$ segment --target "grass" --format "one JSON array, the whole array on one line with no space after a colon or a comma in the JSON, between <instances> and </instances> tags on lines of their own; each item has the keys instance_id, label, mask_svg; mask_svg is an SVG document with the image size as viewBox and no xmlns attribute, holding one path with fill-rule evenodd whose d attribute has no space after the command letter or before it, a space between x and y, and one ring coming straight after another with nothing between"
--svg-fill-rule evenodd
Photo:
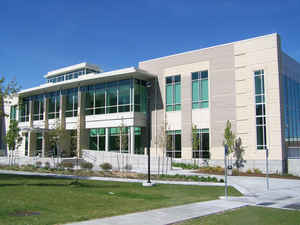
<instances>
[{"instance_id":1,"label":"grass","mask_svg":"<svg viewBox=\"0 0 300 225\"><path fill-rule=\"evenodd\" d=\"M296 225L300 224L300 211L285 210L279 209L268 208L258 207L249 206L232 211L229 211L222 214L217 214L204 217L199 217L201 218L191 220L176 224L177 225L242 225L255 225L253 224L262 225Z\"/></svg>"},{"instance_id":2,"label":"grass","mask_svg":"<svg viewBox=\"0 0 300 225\"><path fill-rule=\"evenodd\" d=\"M224 195L224 187L195 186L175 185L167 185L159 184L153 187L144 187L140 184L136 183L105 182L101 181L86 181L80 180L77 184L69 179L61 179L42 177L27 176L7 175L0 175L0 197L1 201L0 214L0 225L23 225L27 224L36 225L60 224L64 223L118 215L135 212L196 202L217 199L219 195ZM41 215L19 216L27 212L37 212ZM230 188L231 195L240 195L240 193L234 189Z\"/></svg>"}]
</instances>

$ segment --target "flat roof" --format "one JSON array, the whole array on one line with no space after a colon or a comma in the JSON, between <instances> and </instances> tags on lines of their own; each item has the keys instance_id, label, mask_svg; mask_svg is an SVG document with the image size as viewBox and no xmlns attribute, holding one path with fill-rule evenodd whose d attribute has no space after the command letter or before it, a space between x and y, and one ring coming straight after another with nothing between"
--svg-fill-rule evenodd
<instances>
[{"instance_id":1,"label":"flat roof","mask_svg":"<svg viewBox=\"0 0 300 225\"><path fill-rule=\"evenodd\" d=\"M55 83L49 83L43 84L39 86L23 90L21 90L17 95L24 97L28 96L56 91L66 89L78 87L88 85L92 85L97 83L101 83L115 81L125 79L135 78L145 80L150 80L156 77L156 76L144 70L133 67L130 67L122 69L116 70L100 73L92 73L82 76L81 76L76 79L66 80L61 82Z\"/></svg>"},{"instance_id":2,"label":"flat roof","mask_svg":"<svg viewBox=\"0 0 300 225\"><path fill-rule=\"evenodd\" d=\"M87 62L82 62L84 63L77 64L70 66L65 67L54 70L48 72L44 77L47 78L55 76L69 72L82 69L86 69L85 68L94 70L98 72L101 72L101 70L98 66L86 63Z\"/></svg>"}]
</instances>

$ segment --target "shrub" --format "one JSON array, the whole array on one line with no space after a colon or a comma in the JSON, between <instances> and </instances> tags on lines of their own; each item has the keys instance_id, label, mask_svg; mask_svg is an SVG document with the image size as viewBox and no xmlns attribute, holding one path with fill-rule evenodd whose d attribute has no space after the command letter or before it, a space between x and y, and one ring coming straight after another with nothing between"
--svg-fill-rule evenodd
<instances>
[{"instance_id":1,"label":"shrub","mask_svg":"<svg viewBox=\"0 0 300 225\"><path fill-rule=\"evenodd\" d=\"M70 169L74 167L74 164L71 162L62 162L62 166L65 168L70 168Z\"/></svg>"},{"instance_id":2,"label":"shrub","mask_svg":"<svg viewBox=\"0 0 300 225\"><path fill-rule=\"evenodd\" d=\"M124 168L126 168L124 169L129 171L132 170L132 165L128 164L126 164Z\"/></svg>"},{"instance_id":3,"label":"shrub","mask_svg":"<svg viewBox=\"0 0 300 225\"><path fill-rule=\"evenodd\" d=\"M173 162L172 165L174 167L179 167L183 169L198 169L199 167L199 166L195 164L191 164L179 163Z\"/></svg>"},{"instance_id":4,"label":"shrub","mask_svg":"<svg viewBox=\"0 0 300 225\"><path fill-rule=\"evenodd\" d=\"M36 163L36 167L39 168L41 167L42 163L43 162L37 161Z\"/></svg>"},{"instance_id":5,"label":"shrub","mask_svg":"<svg viewBox=\"0 0 300 225\"><path fill-rule=\"evenodd\" d=\"M50 163L48 162L46 162L44 166L47 170L48 169L50 168Z\"/></svg>"},{"instance_id":6,"label":"shrub","mask_svg":"<svg viewBox=\"0 0 300 225\"><path fill-rule=\"evenodd\" d=\"M251 174L252 172L251 168L250 170L249 168L246 172L246 173Z\"/></svg>"},{"instance_id":7,"label":"shrub","mask_svg":"<svg viewBox=\"0 0 300 225\"><path fill-rule=\"evenodd\" d=\"M260 169L254 168L253 171L255 174L262 174L262 171Z\"/></svg>"},{"instance_id":8,"label":"shrub","mask_svg":"<svg viewBox=\"0 0 300 225\"><path fill-rule=\"evenodd\" d=\"M82 162L80 165L80 167L84 169L91 170L93 168L93 164L89 162Z\"/></svg>"},{"instance_id":9,"label":"shrub","mask_svg":"<svg viewBox=\"0 0 300 225\"><path fill-rule=\"evenodd\" d=\"M105 171L107 171L112 169L112 165L109 163L104 163L100 165L100 168Z\"/></svg>"}]
</instances>

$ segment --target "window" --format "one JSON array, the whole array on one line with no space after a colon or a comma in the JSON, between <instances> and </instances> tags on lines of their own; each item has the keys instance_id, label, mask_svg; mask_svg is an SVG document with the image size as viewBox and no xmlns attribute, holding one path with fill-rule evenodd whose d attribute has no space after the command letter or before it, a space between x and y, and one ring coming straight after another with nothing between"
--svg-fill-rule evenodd
<instances>
[{"instance_id":1,"label":"window","mask_svg":"<svg viewBox=\"0 0 300 225\"><path fill-rule=\"evenodd\" d=\"M138 127L134 127L135 139L134 137L135 143L135 149L134 154L144 154L144 149L142 143L142 128Z\"/></svg>"},{"instance_id":2,"label":"window","mask_svg":"<svg viewBox=\"0 0 300 225\"><path fill-rule=\"evenodd\" d=\"M209 104L208 103L208 71L203 71L199 72L193 72L192 75L192 107L193 109L202 108L207 108Z\"/></svg>"},{"instance_id":3,"label":"window","mask_svg":"<svg viewBox=\"0 0 300 225\"><path fill-rule=\"evenodd\" d=\"M18 106L14 105L10 107L10 120L16 120L16 115L17 107Z\"/></svg>"},{"instance_id":4,"label":"window","mask_svg":"<svg viewBox=\"0 0 300 225\"><path fill-rule=\"evenodd\" d=\"M28 156L28 133L25 133L25 156Z\"/></svg>"},{"instance_id":5,"label":"window","mask_svg":"<svg viewBox=\"0 0 300 225\"><path fill-rule=\"evenodd\" d=\"M166 111L176 111L181 110L181 79L180 75L178 75L174 76L166 77Z\"/></svg>"},{"instance_id":6,"label":"window","mask_svg":"<svg viewBox=\"0 0 300 225\"><path fill-rule=\"evenodd\" d=\"M65 117L75 117L77 116L78 108L78 89L76 88L72 88L74 89L70 89L64 90L62 91L62 95L66 96L65 97L66 106L65 111Z\"/></svg>"},{"instance_id":7,"label":"window","mask_svg":"<svg viewBox=\"0 0 300 225\"><path fill-rule=\"evenodd\" d=\"M59 118L60 104L60 95L55 93L56 94L54 94L49 98L48 103L48 119L52 119Z\"/></svg>"},{"instance_id":8,"label":"window","mask_svg":"<svg viewBox=\"0 0 300 225\"><path fill-rule=\"evenodd\" d=\"M210 158L209 147L209 129L193 129L193 156L191 157L196 158L201 158L208 159Z\"/></svg>"},{"instance_id":9,"label":"window","mask_svg":"<svg viewBox=\"0 0 300 225\"><path fill-rule=\"evenodd\" d=\"M129 112L134 110L137 112L146 112L146 91L145 82L139 80L132 79L128 80L122 80L115 82L104 83L90 86L81 87L81 91L85 91L85 109L86 115L106 114L110 113L125 112ZM133 110L133 104L135 107Z\"/></svg>"},{"instance_id":10,"label":"window","mask_svg":"<svg viewBox=\"0 0 300 225\"><path fill-rule=\"evenodd\" d=\"M113 151L118 152L128 153L128 131L129 131L128 127L123 127L122 133L119 132L121 131L120 127L115 127L117 128L109 128L109 151Z\"/></svg>"},{"instance_id":11,"label":"window","mask_svg":"<svg viewBox=\"0 0 300 225\"><path fill-rule=\"evenodd\" d=\"M105 151L105 128L95 128L90 130L89 141L89 149L92 150Z\"/></svg>"},{"instance_id":12,"label":"window","mask_svg":"<svg viewBox=\"0 0 300 225\"><path fill-rule=\"evenodd\" d=\"M177 158L181 158L181 130L176 130L172 131L167 131L167 138L166 155L168 157Z\"/></svg>"},{"instance_id":13,"label":"window","mask_svg":"<svg viewBox=\"0 0 300 225\"><path fill-rule=\"evenodd\" d=\"M20 119L21 122L25 122L29 121L29 101L27 99L23 99L20 105L20 111L19 115Z\"/></svg>"},{"instance_id":14,"label":"window","mask_svg":"<svg viewBox=\"0 0 300 225\"><path fill-rule=\"evenodd\" d=\"M33 120L43 120L44 105L43 96L44 95L39 95L41 96L34 96L33 99L34 99L33 102Z\"/></svg>"},{"instance_id":15,"label":"window","mask_svg":"<svg viewBox=\"0 0 300 225\"><path fill-rule=\"evenodd\" d=\"M256 127L257 145L257 149L266 149L267 145L266 136L266 125L265 98L264 77L264 70L258 70L254 72L255 86L255 93L256 113Z\"/></svg>"},{"instance_id":16,"label":"window","mask_svg":"<svg viewBox=\"0 0 300 225\"><path fill-rule=\"evenodd\" d=\"M42 133L36 133L36 150L35 155L38 156L36 155L41 155L42 153L42 144L43 138Z\"/></svg>"}]
</instances>

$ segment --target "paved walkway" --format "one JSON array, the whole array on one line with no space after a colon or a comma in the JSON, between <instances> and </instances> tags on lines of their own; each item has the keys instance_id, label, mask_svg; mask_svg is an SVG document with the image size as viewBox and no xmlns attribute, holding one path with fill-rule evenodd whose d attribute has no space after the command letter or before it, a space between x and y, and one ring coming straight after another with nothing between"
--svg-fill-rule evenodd
<instances>
[{"instance_id":1,"label":"paved walkway","mask_svg":"<svg viewBox=\"0 0 300 225\"><path fill-rule=\"evenodd\" d=\"M199 217L217 213L242 207L246 206L248 204L239 202L220 200L214 200L210 201L190 204L166 208L147 211L143 212L135 213L124 215L92 220L82 222L72 223L68 225L164 225Z\"/></svg>"}]
</instances>

